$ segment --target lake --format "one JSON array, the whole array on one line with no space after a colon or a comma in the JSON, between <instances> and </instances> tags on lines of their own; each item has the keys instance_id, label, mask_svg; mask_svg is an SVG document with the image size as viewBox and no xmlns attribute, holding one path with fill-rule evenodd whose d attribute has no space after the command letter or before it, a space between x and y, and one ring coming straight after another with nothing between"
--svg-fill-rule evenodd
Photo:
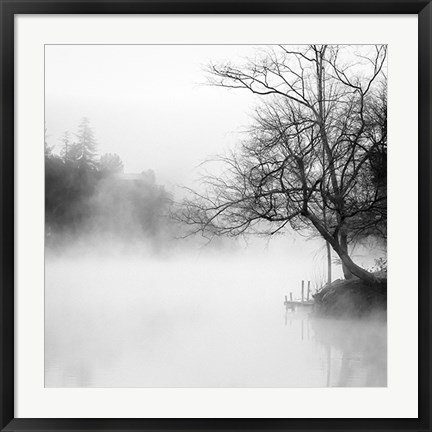
<instances>
[{"instance_id":1,"label":"lake","mask_svg":"<svg viewBox=\"0 0 432 432\"><path fill-rule=\"evenodd\" d=\"M286 311L282 301L291 290L298 299L300 280L285 261L266 263L250 259L223 260L212 257L201 259L151 259L147 257L114 258L87 256L47 257L45 297L45 387L327 387L370 387L387 385L387 329L384 317L365 320L339 320L314 317L306 308L295 311Z\"/></svg>"}]
</instances>

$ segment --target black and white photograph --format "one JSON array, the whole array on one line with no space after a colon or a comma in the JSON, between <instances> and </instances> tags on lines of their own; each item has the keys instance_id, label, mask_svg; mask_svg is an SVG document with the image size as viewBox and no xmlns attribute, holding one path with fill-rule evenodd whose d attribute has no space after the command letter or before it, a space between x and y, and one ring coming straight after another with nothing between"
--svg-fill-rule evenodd
<instances>
[{"instance_id":1,"label":"black and white photograph","mask_svg":"<svg viewBox=\"0 0 432 432\"><path fill-rule=\"evenodd\" d=\"M272 388L387 387L387 288L387 45L87 45L47 44L44 55L45 149L45 259L44 313L44 385L48 388Z\"/></svg>"}]
</instances>

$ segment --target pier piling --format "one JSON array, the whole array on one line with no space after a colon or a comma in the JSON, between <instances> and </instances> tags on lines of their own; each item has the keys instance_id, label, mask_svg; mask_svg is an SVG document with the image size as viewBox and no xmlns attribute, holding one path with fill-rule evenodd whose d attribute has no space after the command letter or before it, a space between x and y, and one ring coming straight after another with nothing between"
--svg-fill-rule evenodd
<instances>
[{"instance_id":1,"label":"pier piling","mask_svg":"<svg viewBox=\"0 0 432 432\"><path fill-rule=\"evenodd\" d=\"M304 301L304 280L302 280L301 296L301 303L305 302Z\"/></svg>"}]
</instances>

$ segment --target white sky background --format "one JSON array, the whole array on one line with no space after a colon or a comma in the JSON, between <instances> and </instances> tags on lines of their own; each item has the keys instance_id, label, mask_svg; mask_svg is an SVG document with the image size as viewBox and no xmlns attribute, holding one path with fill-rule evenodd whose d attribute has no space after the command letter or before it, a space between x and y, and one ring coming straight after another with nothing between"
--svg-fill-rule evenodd
<instances>
[{"instance_id":1,"label":"white sky background","mask_svg":"<svg viewBox=\"0 0 432 432\"><path fill-rule=\"evenodd\" d=\"M249 46L137 45L133 46L93 45L47 45L46 49L45 72L45 99L47 140L50 145L56 145L56 153L61 147L60 138L66 130L74 132L81 118L85 116L89 118L99 145L99 153L113 152L119 154L125 166L125 172L139 172L153 168L159 183L168 185L189 183L196 172L194 168L209 156L223 152L241 138L238 133L249 123L257 98L244 90L231 90L208 86L204 67L210 63L229 60L235 62L256 52L257 47Z\"/></svg>"}]
</instances>

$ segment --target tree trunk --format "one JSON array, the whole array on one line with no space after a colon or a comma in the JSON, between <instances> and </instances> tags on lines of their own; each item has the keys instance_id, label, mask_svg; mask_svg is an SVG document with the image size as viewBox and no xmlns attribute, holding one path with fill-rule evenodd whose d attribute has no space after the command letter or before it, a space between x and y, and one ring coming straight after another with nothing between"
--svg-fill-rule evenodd
<instances>
[{"instance_id":1,"label":"tree trunk","mask_svg":"<svg viewBox=\"0 0 432 432\"><path fill-rule=\"evenodd\" d=\"M327 255L327 283L330 284L331 284L332 280L332 276L331 259L331 247L328 241L326 241Z\"/></svg>"},{"instance_id":2,"label":"tree trunk","mask_svg":"<svg viewBox=\"0 0 432 432\"><path fill-rule=\"evenodd\" d=\"M348 249L347 235L345 231L341 231L340 236L340 246L343 251L349 256ZM345 279L349 280L353 278L353 274L346 264L342 261L342 268Z\"/></svg>"},{"instance_id":3,"label":"tree trunk","mask_svg":"<svg viewBox=\"0 0 432 432\"><path fill-rule=\"evenodd\" d=\"M305 215L312 223L325 240L328 241L340 258L343 264L350 273L355 276L369 284L374 285L379 284L380 280L376 276L354 263L350 257L349 257L347 249L343 249L340 244L338 240L333 237L330 233L322 224L316 216L311 213L306 213Z\"/></svg>"},{"instance_id":4,"label":"tree trunk","mask_svg":"<svg viewBox=\"0 0 432 432\"><path fill-rule=\"evenodd\" d=\"M343 265L351 274L350 278L356 276L360 279L370 284L374 285L380 282L378 278L374 275L356 264L352 260L347 253L341 249L338 251L336 251L341 259Z\"/></svg>"}]
</instances>

